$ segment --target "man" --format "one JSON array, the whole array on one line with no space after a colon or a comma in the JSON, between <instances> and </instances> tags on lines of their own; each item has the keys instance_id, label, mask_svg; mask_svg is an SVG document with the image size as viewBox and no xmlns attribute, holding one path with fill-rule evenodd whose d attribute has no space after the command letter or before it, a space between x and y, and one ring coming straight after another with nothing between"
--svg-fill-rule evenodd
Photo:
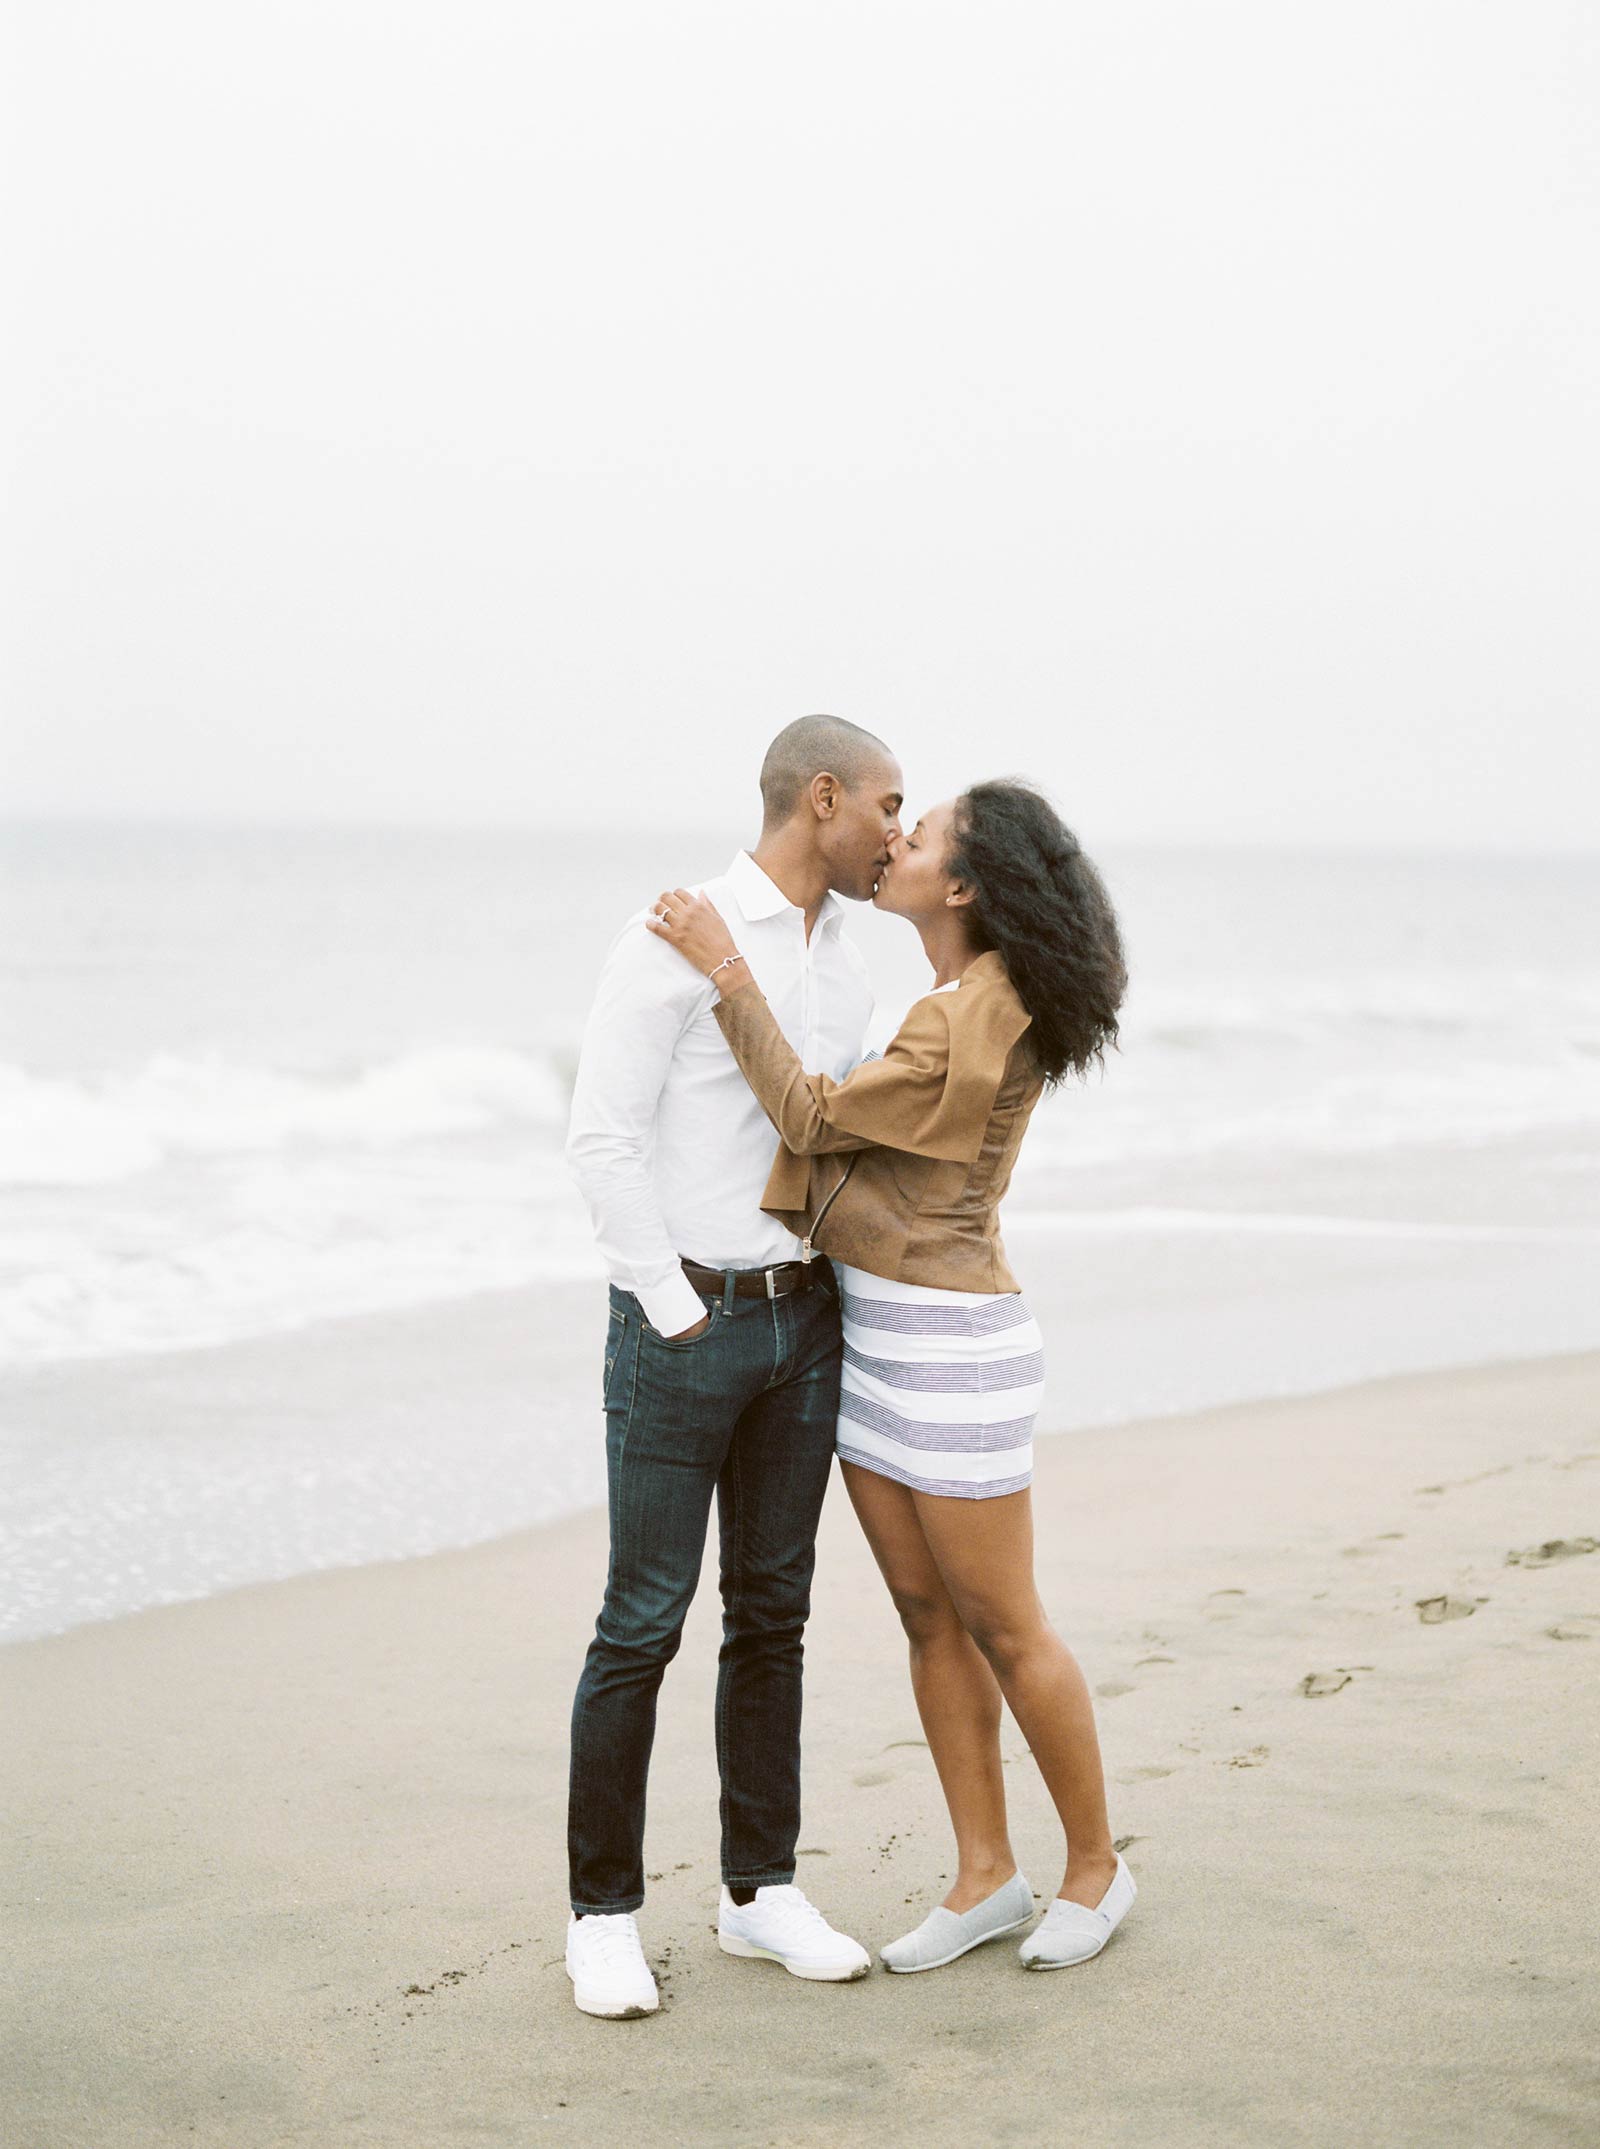
<instances>
[{"instance_id":1,"label":"man","mask_svg":"<svg viewBox=\"0 0 1600 2149\"><path fill-rule=\"evenodd\" d=\"M604 1375L612 1554L605 1598L574 1702L569 1817L570 1895L567 1965L580 2010L617 2019L654 2012L659 2000L634 1919L643 1901L643 1820L657 1696L698 1579L713 1492L719 1512L723 1625L715 1712L723 1839L719 1944L730 1954L776 1960L798 1976L839 1981L866 1974L870 1959L856 1942L832 1930L792 1881L798 1828L802 1648L818 1521L834 1448L841 1353L837 1299L826 1260L801 1261L799 1242L758 1206L775 1151L775 1133L728 1050L714 1016L715 988L647 930L640 911L608 951L579 1061L567 1155L589 1205L612 1285ZM762 838L706 887L805 1067L840 1078L860 1061L872 1001L862 958L842 933L840 896L869 899L899 831L902 774L881 740L837 718L815 715L787 726L762 763Z\"/></svg>"}]
</instances>

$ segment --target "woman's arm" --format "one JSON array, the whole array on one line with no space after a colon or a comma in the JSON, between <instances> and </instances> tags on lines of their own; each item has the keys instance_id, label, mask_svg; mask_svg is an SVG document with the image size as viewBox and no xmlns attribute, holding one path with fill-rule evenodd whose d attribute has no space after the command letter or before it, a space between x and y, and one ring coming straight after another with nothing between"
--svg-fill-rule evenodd
<instances>
[{"instance_id":1,"label":"woman's arm","mask_svg":"<svg viewBox=\"0 0 1600 2149\"><path fill-rule=\"evenodd\" d=\"M957 1126L945 1108L950 1084L950 1043L942 996L931 996L916 1004L880 1059L864 1062L841 1080L806 1072L757 986L751 983L721 996L715 1017L743 1073L788 1148L801 1155L845 1152L875 1146L966 1162L977 1157L987 1120L986 1106L973 1129Z\"/></svg>"},{"instance_id":2,"label":"woman's arm","mask_svg":"<svg viewBox=\"0 0 1600 2149\"><path fill-rule=\"evenodd\" d=\"M681 888L663 892L646 924L713 980L718 992L717 1021L751 1087L788 1147L800 1155L840 1152L878 1146L947 1161L976 1161L1011 1045L1029 1022L1012 994L1001 1003L979 991L932 994L915 1003L881 1059L863 1063L842 1080L805 1073L716 908L703 896Z\"/></svg>"},{"instance_id":3,"label":"woman's arm","mask_svg":"<svg viewBox=\"0 0 1600 2149\"><path fill-rule=\"evenodd\" d=\"M842 1081L808 1074L783 1033L718 910L703 894L680 888L662 892L645 924L713 981L719 995L716 1018L744 1074L788 1148L801 1155L858 1150L880 1144L913 1151L938 1116L949 1066L948 1038L938 999L920 1004L934 1011L917 1022L916 1008L881 1059L862 1064ZM965 1144L950 1148L947 1144L926 1154L966 1155Z\"/></svg>"}]
</instances>

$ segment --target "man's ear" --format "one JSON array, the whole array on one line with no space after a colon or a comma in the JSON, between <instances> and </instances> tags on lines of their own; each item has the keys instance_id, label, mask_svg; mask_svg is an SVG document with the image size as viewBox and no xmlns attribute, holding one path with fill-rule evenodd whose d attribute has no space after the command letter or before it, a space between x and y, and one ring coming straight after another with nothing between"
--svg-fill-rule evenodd
<instances>
[{"instance_id":1,"label":"man's ear","mask_svg":"<svg viewBox=\"0 0 1600 2149\"><path fill-rule=\"evenodd\" d=\"M837 778L829 772L820 772L811 780L810 793L814 813L819 820L831 820L837 811L841 788Z\"/></svg>"}]
</instances>

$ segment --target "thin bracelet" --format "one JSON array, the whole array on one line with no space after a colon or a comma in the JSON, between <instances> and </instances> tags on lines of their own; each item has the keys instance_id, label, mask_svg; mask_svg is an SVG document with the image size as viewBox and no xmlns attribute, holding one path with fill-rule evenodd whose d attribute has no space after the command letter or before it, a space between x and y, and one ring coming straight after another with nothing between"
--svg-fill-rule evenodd
<instances>
[{"instance_id":1,"label":"thin bracelet","mask_svg":"<svg viewBox=\"0 0 1600 2149\"><path fill-rule=\"evenodd\" d=\"M731 964L745 959L741 953L736 952L723 959L708 975L708 979L715 979L722 969L726 968Z\"/></svg>"}]
</instances>

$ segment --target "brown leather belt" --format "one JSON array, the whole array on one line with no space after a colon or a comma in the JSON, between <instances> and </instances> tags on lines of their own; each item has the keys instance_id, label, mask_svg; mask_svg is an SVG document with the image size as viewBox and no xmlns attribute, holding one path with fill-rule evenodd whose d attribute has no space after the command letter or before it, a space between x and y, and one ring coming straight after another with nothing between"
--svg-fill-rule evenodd
<instances>
[{"instance_id":1,"label":"brown leather belt","mask_svg":"<svg viewBox=\"0 0 1600 2149\"><path fill-rule=\"evenodd\" d=\"M791 1261L763 1269L737 1270L733 1272L735 1297L775 1298L811 1289L818 1264ZM681 1265L688 1280L697 1291L708 1296L723 1296L729 1273L681 1257Z\"/></svg>"}]
</instances>

